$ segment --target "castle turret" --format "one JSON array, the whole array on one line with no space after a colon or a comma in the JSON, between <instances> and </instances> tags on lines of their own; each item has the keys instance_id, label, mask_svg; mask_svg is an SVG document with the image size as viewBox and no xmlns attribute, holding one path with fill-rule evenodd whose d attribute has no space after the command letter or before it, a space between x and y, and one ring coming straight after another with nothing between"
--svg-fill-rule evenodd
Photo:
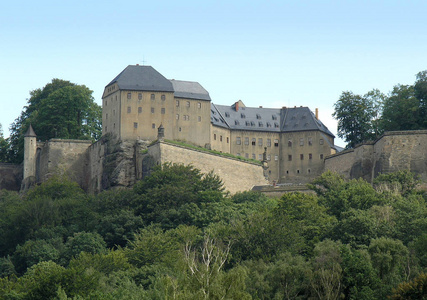
<instances>
[{"instance_id":1,"label":"castle turret","mask_svg":"<svg viewBox=\"0 0 427 300\"><path fill-rule=\"evenodd\" d=\"M36 141L36 135L31 125L31 123L24 137L24 170L23 179L25 180L29 179L30 183L31 182L35 180L36 170L36 152L37 148Z\"/></svg>"}]
</instances>

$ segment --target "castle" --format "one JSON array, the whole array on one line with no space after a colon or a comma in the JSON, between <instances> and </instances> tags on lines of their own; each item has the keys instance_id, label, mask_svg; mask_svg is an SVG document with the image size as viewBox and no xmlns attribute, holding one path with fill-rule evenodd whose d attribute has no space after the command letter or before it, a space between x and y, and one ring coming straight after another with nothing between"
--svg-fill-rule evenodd
<instances>
[{"instance_id":1,"label":"castle","mask_svg":"<svg viewBox=\"0 0 427 300\"><path fill-rule=\"evenodd\" d=\"M319 119L317 109L313 112L307 107L283 107L278 109L258 107L248 107L240 100L229 106L213 104L208 92L197 82L169 80L150 66L129 65L106 86L102 98L102 138L96 142L54 139L39 143L31 126L25 136L25 156L23 166L0 164L0 188L25 189L32 184L42 182L54 174L65 174L79 183L81 187L89 192L97 192L116 186L130 186L147 174L153 165L168 162L191 164L205 172L213 171L223 178L226 188L232 192L247 190L255 186L274 184L296 185L307 183L326 170L332 170L350 178L363 178L371 182L379 173L407 169L421 175L423 182L427 182L427 131L388 133L376 141L369 144L361 145L350 151L345 151L334 145L334 136ZM180 141L200 148L175 145L172 141ZM202 151L208 148L217 152Z\"/></svg>"}]
</instances>

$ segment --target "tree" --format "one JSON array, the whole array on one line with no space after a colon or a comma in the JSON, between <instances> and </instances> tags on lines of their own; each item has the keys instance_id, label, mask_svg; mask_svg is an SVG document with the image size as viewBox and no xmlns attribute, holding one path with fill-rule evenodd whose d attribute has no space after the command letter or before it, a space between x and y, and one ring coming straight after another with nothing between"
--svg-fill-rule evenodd
<instances>
[{"instance_id":1,"label":"tree","mask_svg":"<svg viewBox=\"0 0 427 300\"><path fill-rule=\"evenodd\" d=\"M420 100L416 98L414 87L409 85L401 85L399 84L394 87L389 96L384 102L381 120L381 127L383 131L410 130L414 130L421 129L420 122Z\"/></svg>"},{"instance_id":2,"label":"tree","mask_svg":"<svg viewBox=\"0 0 427 300\"><path fill-rule=\"evenodd\" d=\"M347 148L353 148L355 145L374 138L379 134L378 122L379 108L384 98L383 94L377 90L373 90L363 96L347 91L342 93L338 101L334 105L335 110L333 114L334 118L338 120L338 136L347 142Z\"/></svg>"},{"instance_id":3,"label":"tree","mask_svg":"<svg viewBox=\"0 0 427 300\"><path fill-rule=\"evenodd\" d=\"M86 139L97 140L101 134L101 122L102 116L101 107L95 103L92 95L92 91L83 85L77 85L68 81L53 78L52 82L47 84L44 88L31 91L28 103L20 115L11 126L11 135L10 140L13 159L16 162L21 162L23 158L23 136L31 123L37 135L39 140L47 140L53 138Z\"/></svg>"},{"instance_id":4,"label":"tree","mask_svg":"<svg viewBox=\"0 0 427 300\"><path fill-rule=\"evenodd\" d=\"M8 162L10 161L9 154L9 140L4 138L3 133L3 131L1 123L0 124L0 163L3 162Z\"/></svg>"},{"instance_id":5,"label":"tree","mask_svg":"<svg viewBox=\"0 0 427 300\"><path fill-rule=\"evenodd\" d=\"M416 79L417 79L414 86L415 96L420 102L420 124L422 128L427 128L427 70L420 72L416 75Z\"/></svg>"}]
</instances>

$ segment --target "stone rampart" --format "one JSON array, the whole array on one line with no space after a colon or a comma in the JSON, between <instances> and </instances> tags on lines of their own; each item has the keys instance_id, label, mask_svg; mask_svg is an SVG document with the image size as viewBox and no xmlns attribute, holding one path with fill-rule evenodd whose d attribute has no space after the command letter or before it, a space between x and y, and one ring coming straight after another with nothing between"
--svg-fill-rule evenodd
<instances>
[{"instance_id":1,"label":"stone rampart","mask_svg":"<svg viewBox=\"0 0 427 300\"><path fill-rule=\"evenodd\" d=\"M89 163L87 153L87 149L93 143L87 140L51 139L44 144L37 153L36 166L37 182L43 182L54 175L66 175L72 180L78 183L83 189L87 189L88 175L86 171Z\"/></svg>"},{"instance_id":2,"label":"stone rampart","mask_svg":"<svg viewBox=\"0 0 427 300\"><path fill-rule=\"evenodd\" d=\"M250 190L255 185L267 185L268 183L263 174L263 167L260 165L214 154L168 143L166 142L158 142L148 147L148 154L157 163L162 164L168 162L179 163L187 165L192 165L205 173L212 171L222 179L226 190L232 193L240 192Z\"/></svg>"},{"instance_id":3,"label":"stone rampart","mask_svg":"<svg viewBox=\"0 0 427 300\"><path fill-rule=\"evenodd\" d=\"M375 141L371 143L362 144L357 146L353 149L329 156L325 160L325 170L330 170L338 173L349 179L358 178L362 178L370 182L381 173L387 173L404 170L408 170L418 175L423 183L422 187L427 189L427 130L421 130L417 131L403 131L387 132Z\"/></svg>"}]
</instances>

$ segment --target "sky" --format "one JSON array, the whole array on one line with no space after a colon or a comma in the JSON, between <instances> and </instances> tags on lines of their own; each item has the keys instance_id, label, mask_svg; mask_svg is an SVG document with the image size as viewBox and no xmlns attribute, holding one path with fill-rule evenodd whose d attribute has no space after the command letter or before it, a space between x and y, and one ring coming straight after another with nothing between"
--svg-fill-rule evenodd
<instances>
[{"instance_id":1,"label":"sky","mask_svg":"<svg viewBox=\"0 0 427 300\"><path fill-rule=\"evenodd\" d=\"M427 1L363 0L311 1L307 0L291 1L210 0L200 1L100 1L96 0L32 1L14 0L2 4L0 14L0 79L1 95L0 120L5 138L10 135L8 129L26 104L32 90L42 88L54 78L58 78L85 85L92 90L95 101L100 105L104 87L128 65L150 65L167 78L199 82L210 94L212 101L217 104L230 105L239 100L252 107L309 106L313 111L319 107L319 118L336 135L338 122L332 118L334 104L344 90L363 95L376 87L386 94L397 84L413 84L417 73L427 69ZM336 144L345 146L344 142L337 137Z\"/></svg>"}]
</instances>

